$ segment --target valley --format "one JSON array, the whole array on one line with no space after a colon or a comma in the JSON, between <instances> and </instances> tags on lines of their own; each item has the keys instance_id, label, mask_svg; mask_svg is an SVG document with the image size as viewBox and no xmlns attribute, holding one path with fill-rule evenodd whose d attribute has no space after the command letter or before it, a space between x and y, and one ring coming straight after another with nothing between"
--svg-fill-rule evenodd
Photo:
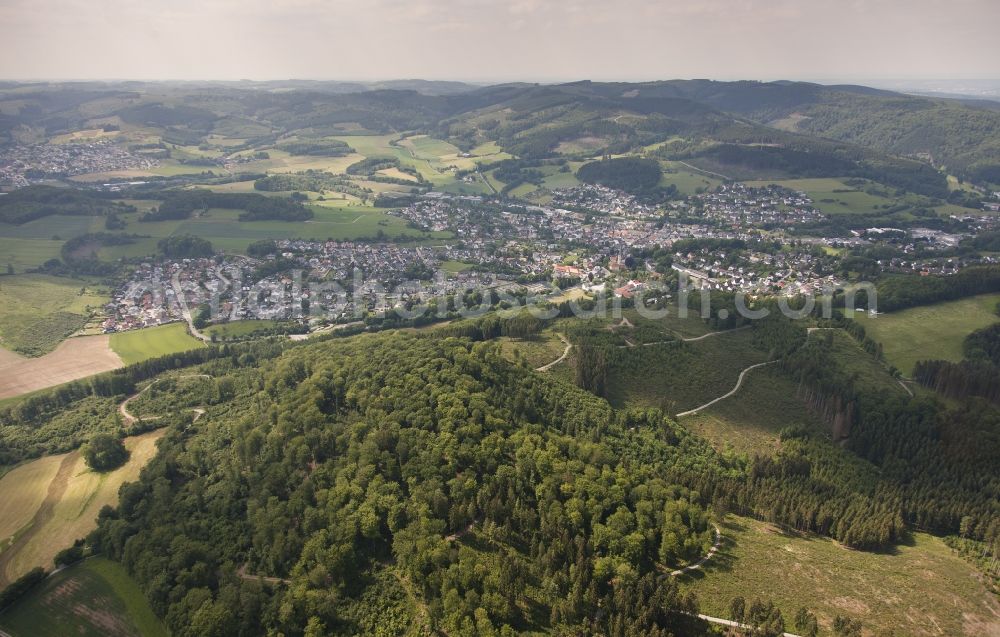
<instances>
[{"instance_id":1,"label":"valley","mask_svg":"<svg viewBox=\"0 0 1000 637\"><path fill-rule=\"evenodd\" d=\"M910 96L849 85L707 81L364 85L249 81L236 83L0 83L0 372L0 547L1 631L14 637L64 628L81 635L721 635L746 629L698 620L698 614L754 626L755 633L848 637L998 635L1000 372L996 327L1000 322L1000 180L996 177L1000 111L956 100ZM114 455L120 442L126 461L116 468L90 469L84 455Z\"/></svg>"}]
</instances>

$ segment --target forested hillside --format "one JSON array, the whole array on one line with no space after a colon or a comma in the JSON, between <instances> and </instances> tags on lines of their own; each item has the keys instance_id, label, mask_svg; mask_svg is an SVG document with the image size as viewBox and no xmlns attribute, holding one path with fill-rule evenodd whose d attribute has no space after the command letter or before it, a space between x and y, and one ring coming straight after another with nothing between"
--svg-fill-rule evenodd
<instances>
[{"instance_id":1,"label":"forested hillside","mask_svg":"<svg viewBox=\"0 0 1000 637\"><path fill-rule=\"evenodd\" d=\"M680 595L670 571L698 560L713 545L713 515L728 511L835 538L851 548L888 549L916 528L994 542L998 535L998 412L981 408L950 409L930 398L908 401L864 384L834 356L828 339L808 338L803 327L776 317L757 323L745 334L757 357L780 357L782 370L797 381L804 405L846 426L846 450L807 430L785 430L777 454L751 458L717 451L655 409L614 409L601 397L504 357L489 323L450 326L440 333L367 335L302 343L270 341L206 348L133 366L27 400L5 413L0 435L12 462L46 449L66 449L98 431L118 431L113 405L147 379L174 369L211 378L192 384L163 379L143 399L146 409L169 417L137 423L134 427L167 426L159 451L137 482L123 488L118 509L105 508L87 545L122 562L175 635L404 634L428 627L450 635L505 634L527 630L567 634L702 635L705 629L689 616L698 601ZM638 370L606 329L581 329L571 335L590 370L576 381L589 385L602 364L624 379ZM688 343L642 348L650 357L677 357Z\"/></svg>"},{"instance_id":2,"label":"forested hillside","mask_svg":"<svg viewBox=\"0 0 1000 637\"><path fill-rule=\"evenodd\" d=\"M493 344L394 336L357 339L295 349L259 370L242 366L228 371L226 387L204 418L185 431L172 429L140 481L123 490L119 510L106 512L91 540L109 555L122 560L176 635L253 634L315 634L320 624L333 634L390 634L422 620L451 634L536 629L664 634L689 621L673 611L695 609L659 571L697 559L713 542L703 497L668 479L672 465L696 466L702 451L655 413L614 414L604 401L504 361ZM289 579L289 586L263 585L248 574ZM233 364L219 359L211 366L214 376ZM651 457L636 457L635 434Z\"/></svg>"},{"instance_id":3,"label":"forested hillside","mask_svg":"<svg viewBox=\"0 0 1000 637\"><path fill-rule=\"evenodd\" d=\"M583 82L555 85L508 84L480 88L447 86L438 93L400 83L374 90L303 82L290 90L269 92L222 84L214 87L210 98L195 90L165 84L80 87L41 85L12 88L9 96L0 90L0 104L12 104L0 114L0 145L30 138L39 139L82 128L98 117L159 130L168 144L199 145L212 136L239 130L242 142L228 151L270 148L295 154L339 157L351 152L350 144L329 137L344 134L384 134L400 130L433 133L466 150L492 140L517 158L578 157L641 151L655 144L670 142L657 151L682 158L697 156L723 143L708 160L770 176L860 176L936 197L945 193L943 182L920 188L923 181L935 179L931 164L972 181L1000 182L1000 112L952 100L918 97L855 86L826 86L797 82L724 82L675 80L632 84Z\"/></svg>"}]
</instances>

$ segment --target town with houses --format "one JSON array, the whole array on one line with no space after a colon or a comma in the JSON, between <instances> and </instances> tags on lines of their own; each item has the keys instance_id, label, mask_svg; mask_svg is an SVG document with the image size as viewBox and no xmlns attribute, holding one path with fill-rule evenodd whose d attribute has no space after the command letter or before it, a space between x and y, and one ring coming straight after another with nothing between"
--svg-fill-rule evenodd
<instances>
[{"instance_id":1,"label":"town with houses","mask_svg":"<svg viewBox=\"0 0 1000 637\"><path fill-rule=\"evenodd\" d=\"M107 140L52 144L16 145L0 148L0 188L9 190L47 181L54 178L71 177L75 175L134 170L147 170L158 165L159 161L155 157L133 153L124 146Z\"/></svg>"},{"instance_id":2,"label":"town with houses","mask_svg":"<svg viewBox=\"0 0 1000 637\"><path fill-rule=\"evenodd\" d=\"M632 302L661 297L664 289L676 289L679 281L693 289L711 289L745 294L791 296L819 293L845 284L843 273L835 267L837 256L849 249L890 243L908 258L896 256L876 263L884 271L949 274L974 263L997 263L996 256L940 257L934 252L955 247L964 236L931 229L872 228L843 237L813 237L795 232L795 227L824 219L807 195L776 186L754 188L730 183L713 191L658 206L640 203L633 196L597 185L555 191L548 206L434 193L394 212L414 226L429 231L449 230L456 238L441 245L339 241L278 240L263 256L226 255L210 259L148 260L138 265L107 307L106 333L188 319L199 308L210 304L214 320L294 319L314 328L361 319L474 290L534 297L540 301L563 298L576 289L580 295L617 297ZM977 232L997 229L995 216L967 220Z\"/></svg>"}]
</instances>

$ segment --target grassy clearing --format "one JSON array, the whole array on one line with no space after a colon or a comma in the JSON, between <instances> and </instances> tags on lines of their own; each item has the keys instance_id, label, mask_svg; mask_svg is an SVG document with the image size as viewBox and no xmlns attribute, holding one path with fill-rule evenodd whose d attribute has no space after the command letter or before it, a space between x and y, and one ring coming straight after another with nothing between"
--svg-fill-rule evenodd
<instances>
[{"instance_id":1,"label":"grassy clearing","mask_svg":"<svg viewBox=\"0 0 1000 637\"><path fill-rule=\"evenodd\" d=\"M563 353L565 346L552 331L547 331L532 338L516 339L504 337L499 339L503 355L512 360L516 360L519 354L532 369L540 367L558 358Z\"/></svg>"},{"instance_id":2,"label":"grassy clearing","mask_svg":"<svg viewBox=\"0 0 1000 637\"><path fill-rule=\"evenodd\" d=\"M76 635L82 637L115 637L119 636L166 637L169 633L152 611L138 587L118 563L97 556L77 564L47 579L0 617L0 628L14 637L41 635Z\"/></svg>"},{"instance_id":3,"label":"grassy clearing","mask_svg":"<svg viewBox=\"0 0 1000 637\"><path fill-rule=\"evenodd\" d=\"M29 356L38 356L50 351L64 339L84 326L94 310L101 307L109 298L107 290L90 284L86 281L34 274L0 277L0 338L4 347Z\"/></svg>"},{"instance_id":4,"label":"grassy clearing","mask_svg":"<svg viewBox=\"0 0 1000 637\"><path fill-rule=\"evenodd\" d=\"M911 374L914 364L919 360L938 359L956 361L962 359L962 343L965 336L975 330L989 325L1000 320L994 311L1000 299L1000 294L988 294L944 303L907 309L871 318L865 314L857 313L854 318L864 326L869 336L883 345L885 358L907 375Z\"/></svg>"},{"instance_id":5,"label":"grassy clearing","mask_svg":"<svg viewBox=\"0 0 1000 637\"><path fill-rule=\"evenodd\" d=\"M918 532L912 542L888 553L869 553L850 550L829 539L809 535L785 533L757 520L729 516L721 526L725 542L719 554L703 570L681 577L681 588L696 593L703 613L727 618L729 602L736 596L774 600L789 624L800 606L815 612L823 629L829 632L834 617L839 614L861 620L867 630L892 629L896 635L925 636L996 635L1000 630L1000 603L982 586L972 568L938 539Z\"/></svg>"},{"instance_id":6,"label":"grassy clearing","mask_svg":"<svg viewBox=\"0 0 1000 637\"><path fill-rule=\"evenodd\" d=\"M191 336L187 333L186 325L182 323L173 323L160 326L112 334L110 340L111 347L121 358L126 365L165 355L206 346L201 341Z\"/></svg>"},{"instance_id":7,"label":"grassy clearing","mask_svg":"<svg viewBox=\"0 0 1000 637\"><path fill-rule=\"evenodd\" d=\"M59 257L63 241L48 239L31 239L15 238L6 233L7 228L6 224L0 230L0 271L6 272L9 265L13 268L15 272L22 273L29 269L37 268L50 259Z\"/></svg>"},{"instance_id":8,"label":"grassy clearing","mask_svg":"<svg viewBox=\"0 0 1000 637\"><path fill-rule=\"evenodd\" d=\"M833 357L839 368L855 378L861 386L890 393L905 393L905 391L889 373L885 366L874 357L863 350L856 340L842 330L822 330L811 333L810 338L817 339L829 338L833 346L832 351Z\"/></svg>"},{"instance_id":9,"label":"grassy clearing","mask_svg":"<svg viewBox=\"0 0 1000 637\"><path fill-rule=\"evenodd\" d=\"M156 442L166 430L160 430L125 439L125 444L131 455L125 465L108 473L97 473L87 468L81 455L77 452L44 458L28 463L21 474L15 474L21 467L8 474L0 483L0 501L4 501L30 486L33 500L41 499L28 522L19 528L16 541L0 555L0 582L8 583L37 566L51 568L53 559L57 552L83 537L95 527L97 514L103 506L116 504L121 484L136 480L141 469L156 453ZM16 479L25 476L33 463L45 463L45 473L50 462L57 462L57 471L50 481L32 480L27 486Z\"/></svg>"},{"instance_id":10,"label":"grassy clearing","mask_svg":"<svg viewBox=\"0 0 1000 637\"><path fill-rule=\"evenodd\" d=\"M772 366L754 370L746 376L743 385L738 393L700 413L685 417L680 421L683 426L708 440L719 450L727 450L748 455L770 455L779 448L779 433L786 427L804 426L821 432L826 429L796 396L797 385Z\"/></svg>"},{"instance_id":11,"label":"grassy clearing","mask_svg":"<svg viewBox=\"0 0 1000 637\"><path fill-rule=\"evenodd\" d=\"M466 271L475 266L473 264L457 261L442 261L439 267L446 272L451 273L458 273Z\"/></svg>"},{"instance_id":12,"label":"grassy clearing","mask_svg":"<svg viewBox=\"0 0 1000 637\"><path fill-rule=\"evenodd\" d=\"M214 336L220 340L225 340L243 337L254 333L271 329L280 324L278 321L270 320L239 320L210 326L201 331L209 336Z\"/></svg>"},{"instance_id":13,"label":"grassy clearing","mask_svg":"<svg viewBox=\"0 0 1000 637\"><path fill-rule=\"evenodd\" d=\"M812 198L815 206L827 214L873 213L883 209L903 202L901 198L888 197L869 193L847 185L842 180L831 178L814 178L810 179L770 180L749 181L745 183L754 186L764 186L770 184L777 184L790 189L804 192Z\"/></svg>"},{"instance_id":14,"label":"grassy clearing","mask_svg":"<svg viewBox=\"0 0 1000 637\"><path fill-rule=\"evenodd\" d=\"M239 210L211 209L199 217L185 220L139 223L129 214L129 231L151 236L129 244L103 247L98 255L104 260L112 260L124 257L139 257L156 253L159 239L167 236L189 234L202 237L212 242L214 247L229 252L244 252L249 244L262 239L299 238L309 240L352 240L384 236L388 239L400 236L438 238L451 238L451 232L426 233L409 227L404 219L389 214L384 210L370 207L351 205L350 201L323 202L310 206L315 215L312 220L301 222L269 221L242 222L238 220Z\"/></svg>"},{"instance_id":15,"label":"grassy clearing","mask_svg":"<svg viewBox=\"0 0 1000 637\"><path fill-rule=\"evenodd\" d=\"M713 330L705 322L696 311L689 311L688 316L683 318L676 315L676 311L672 309L670 315L655 319L642 317L639 312L633 309L623 310L623 316L637 328L652 327L663 330L675 337L682 338L690 338L702 336Z\"/></svg>"},{"instance_id":16,"label":"grassy clearing","mask_svg":"<svg viewBox=\"0 0 1000 637\"><path fill-rule=\"evenodd\" d=\"M664 186L674 185L682 195L694 195L699 189L709 190L721 184L721 180L717 179L705 174L695 172L676 162L661 162L664 168L664 173L659 185Z\"/></svg>"}]
</instances>

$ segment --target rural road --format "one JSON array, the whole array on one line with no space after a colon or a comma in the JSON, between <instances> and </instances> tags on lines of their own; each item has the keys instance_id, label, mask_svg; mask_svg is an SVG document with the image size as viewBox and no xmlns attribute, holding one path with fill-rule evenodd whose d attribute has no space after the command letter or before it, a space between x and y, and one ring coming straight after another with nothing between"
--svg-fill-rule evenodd
<instances>
[{"instance_id":1,"label":"rural road","mask_svg":"<svg viewBox=\"0 0 1000 637\"><path fill-rule=\"evenodd\" d=\"M562 354L555 360L536 369L535 371L543 372L546 371L555 365L563 361L568 355L572 347L571 343L561 334L557 334L560 340L565 344L565 348Z\"/></svg>"},{"instance_id":2,"label":"rural road","mask_svg":"<svg viewBox=\"0 0 1000 637\"><path fill-rule=\"evenodd\" d=\"M183 289L180 283L179 276L175 274L172 280L172 286L181 309L183 318L187 322L190 333L196 338L207 343L211 342L211 339L202 333L194 326L193 319L184 294Z\"/></svg>"},{"instance_id":3,"label":"rural road","mask_svg":"<svg viewBox=\"0 0 1000 637\"><path fill-rule=\"evenodd\" d=\"M687 163L683 161L675 160L678 163L683 165L693 170L703 173L721 178L727 181L731 179L730 177L714 172L702 169Z\"/></svg>"},{"instance_id":4,"label":"rural road","mask_svg":"<svg viewBox=\"0 0 1000 637\"><path fill-rule=\"evenodd\" d=\"M676 419L685 416L695 414L702 410L707 408L716 403L735 394L740 388L744 380L746 374L753 369L772 364L779 361L774 360L756 364L748 367L741 371L735 386L731 391L705 404L690 410L676 414Z\"/></svg>"}]
</instances>

